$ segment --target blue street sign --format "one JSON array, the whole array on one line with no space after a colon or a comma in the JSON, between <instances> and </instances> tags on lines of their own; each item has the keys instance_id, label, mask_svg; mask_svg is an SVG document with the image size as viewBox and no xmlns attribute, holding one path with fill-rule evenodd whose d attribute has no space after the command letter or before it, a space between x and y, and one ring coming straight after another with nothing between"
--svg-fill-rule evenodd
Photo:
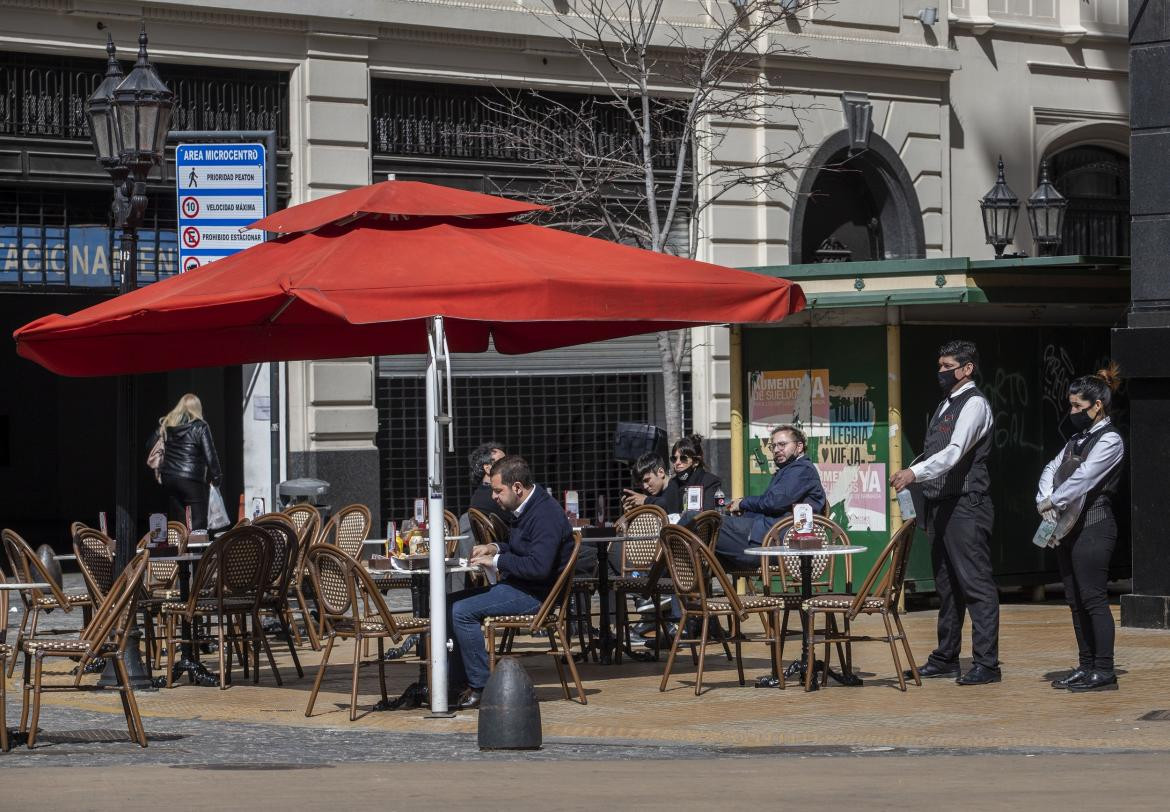
<instances>
[{"instance_id":1,"label":"blue street sign","mask_svg":"<svg viewBox=\"0 0 1170 812\"><path fill-rule=\"evenodd\" d=\"M266 216L265 145L257 143L198 143L178 145L176 152L176 168L180 271L189 271L264 241L264 232L241 230L247 225Z\"/></svg>"}]
</instances>

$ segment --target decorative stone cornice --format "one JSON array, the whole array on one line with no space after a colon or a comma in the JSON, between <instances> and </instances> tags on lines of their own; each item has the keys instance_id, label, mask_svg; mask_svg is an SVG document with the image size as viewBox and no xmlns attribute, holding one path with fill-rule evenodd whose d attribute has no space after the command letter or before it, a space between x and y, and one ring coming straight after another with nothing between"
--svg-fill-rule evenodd
<instances>
[{"instance_id":1,"label":"decorative stone cornice","mask_svg":"<svg viewBox=\"0 0 1170 812\"><path fill-rule=\"evenodd\" d=\"M525 49L528 45L528 39L524 37L454 29L426 28L414 28L403 26L379 26L377 35L383 39L407 41L413 43L420 43L517 51Z\"/></svg>"}]
</instances>

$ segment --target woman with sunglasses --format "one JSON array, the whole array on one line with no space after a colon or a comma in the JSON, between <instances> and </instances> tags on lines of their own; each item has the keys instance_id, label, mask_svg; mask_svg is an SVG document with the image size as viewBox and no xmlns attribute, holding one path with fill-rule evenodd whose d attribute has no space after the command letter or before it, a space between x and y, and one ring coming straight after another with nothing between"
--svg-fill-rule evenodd
<instances>
[{"instance_id":1,"label":"woman with sunglasses","mask_svg":"<svg viewBox=\"0 0 1170 812\"><path fill-rule=\"evenodd\" d=\"M721 481L719 477L706 469L701 442L701 435L695 434L682 437L673 444L670 461L673 471L673 483L680 493L682 507L685 512L691 503L688 498L689 488L701 489L700 510L718 509L724 499Z\"/></svg>"}]
</instances>

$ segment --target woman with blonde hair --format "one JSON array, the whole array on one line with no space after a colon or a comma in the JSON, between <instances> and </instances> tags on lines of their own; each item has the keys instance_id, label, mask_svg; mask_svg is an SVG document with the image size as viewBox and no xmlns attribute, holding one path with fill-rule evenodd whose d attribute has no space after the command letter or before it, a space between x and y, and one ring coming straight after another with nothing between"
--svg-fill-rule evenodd
<instances>
[{"instance_id":1,"label":"woman with blonde hair","mask_svg":"<svg viewBox=\"0 0 1170 812\"><path fill-rule=\"evenodd\" d=\"M186 521L186 508L190 508L191 530L206 530L209 495L209 485L218 486L222 476L220 465L209 427L203 418L202 403L196 395L189 393L183 395L169 413L159 419L159 428L151 441L152 445L161 433L164 443L163 459L159 467L160 481L170 500L170 518L177 521Z\"/></svg>"},{"instance_id":2,"label":"woman with blonde hair","mask_svg":"<svg viewBox=\"0 0 1170 812\"><path fill-rule=\"evenodd\" d=\"M1052 687L1077 692L1117 689L1117 680L1114 669L1114 620L1109 606L1107 585L1110 561L1117 541L1117 527L1111 503L1123 476L1124 441L1109 417L1111 402L1121 380L1118 367L1111 363L1103 370L1078 378L1069 386L1069 420L1076 432L1043 471L1036 496L1037 509L1054 530L1047 544L1055 547L1067 603L1070 607L1079 656L1078 666L1071 673L1052 682Z\"/></svg>"}]
</instances>

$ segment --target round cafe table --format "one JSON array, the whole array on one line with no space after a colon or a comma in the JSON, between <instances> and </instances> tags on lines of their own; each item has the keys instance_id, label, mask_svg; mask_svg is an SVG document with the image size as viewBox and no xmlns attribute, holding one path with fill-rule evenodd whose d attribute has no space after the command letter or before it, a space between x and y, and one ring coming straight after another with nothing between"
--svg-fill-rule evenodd
<instances>
[{"instance_id":1,"label":"round cafe table","mask_svg":"<svg viewBox=\"0 0 1170 812\"><path fill-rule=\"evenodd\" d=\"M801 582L800 586L801 606L799 611L802 627L802 653L799 661L793 662L785 671L785 677L800 676L803 681L806 669L807 657L812 635L807 611L803 607L804 602L812 597L812 567L814 557L823 556L850 555L866 551L866 547L858 545L827 545L818 549L798 549L783 545L765 547L751 547L745 550L745 554L763 557L799 557ZM830 676L846 685L861 685L861 680L848 671L838 675L830 670ZM816 661L813 678L809 680L808 690L818 690L816 672L825 667L822 661ZM779 685L779 680L775 676L762 678L758 683L761 687L774 687ZM765 577L762 584L766 595L770 592L770 577Z\"/></svg>"}]
</instances>

